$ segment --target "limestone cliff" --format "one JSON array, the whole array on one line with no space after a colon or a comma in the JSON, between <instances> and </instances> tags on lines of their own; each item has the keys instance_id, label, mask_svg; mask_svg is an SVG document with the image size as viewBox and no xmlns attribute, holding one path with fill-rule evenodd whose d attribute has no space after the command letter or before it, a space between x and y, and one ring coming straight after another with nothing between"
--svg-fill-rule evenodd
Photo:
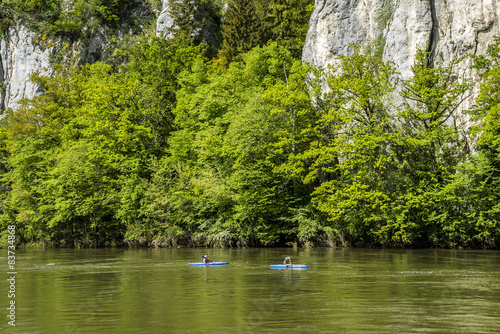
<instances>
[{"instance_id":1,"label":"limestone cliff","mask_svg":"<svg viewBox=\"0 0 500 334\"><path fill-rule=\"evenodd\" d=\"M352 53L352 45L360 45L376 41L383 41L378 44L384 60L393 62L403 78L408 78L417 47L429 48L435 61L447 61L453 57L468 54L483 54L494 35L500 35L500 0L465 0L461 1L433 0L315 0L315 8L310 21L310 27L303 53L303 60L318 65L332 64L339 55L348 55ZM28 79L31 74L37 72L46 73L50 72L51 57L61 49L63 41L56 40L52 43L38 43L38 35L19 22L9 27L4 39L0 40L0 109L15 107L22 96L31 97L40 92L39 88L31 84ZM83 42L79 42L69 47L80 62L94 62L109 48L109 31L100 31ZM168 14L167 0L161 0L161 7L156 12L150 8L136 9L135 19L146 22L151 15L156 16L156 32L168 35L168 28L174 24ZM475 73L467 68L471 60L464 60L461 67L469 80L477 80ZM131 34L130 30L124 29L112 33L115 39Z\"/></svg>"},{"instance_id":2,"label":"limestone cliff","mask_svg":"<svg viewBox=\"0 0 500 334\"><path fill-rule=\"evenodd\" d=\"M173 19L170 14L170 8L168 5L168 1L170 0L162 0L162 9L157 19L156 24L156 32L157 36L163 35L164 37L168 38L171 36L171 32L167 29L175 27Z\"/></svg>"},{"instance_id":3,"label":"limestone cliff","mask_svg":"<svg viewBox=\"0 0 500 334\"><path fill-rule=\"evenodd\" d=\"M454 57L459 57L466 54L483 54L495 35L500 35L500 1L494 0L470 1L420 0L316 0L315 8L310 21L310 27L303 53L303 60L315 65L325 65L334 63L338 55L351 55L353 50L352 44L358 45L368 43L381 37L383 41L383 59L395 64L404 79L410 75L410 67L413 63L417 47L426 48L430 51L434 61L448 61ZM465 71L468 67L468 59L461 66Z\"/></svg>"},{"instance_id":4,"label":"limestone cliff","mask_svg":"<svg viewBox=\"0 0 500 334\"><path fill-rule=\"evenodd\" d=\"M30 75L37 72L42 74L46 74L50 67L49 59L53 47L49 47L42 49L33 42L34 33L29 31L24 25L17 25L11 25L6 34L6 38L0 41L0 80L3 84L3 88L0 92L0 110L7 108L14 107L23 96L30 97L36 95L40 88L32 84L29 80Z\"/></svg>"},{"instance_id":5,"label":"limestone cliff","mask_svg":"<svg viewBox=\"0 0 500 334\"><path fill-rule=\"evenodd\" d=\"M411 68L418 48L425 49L431 53L431 61L447 63L454 58L458 58L467 54L484 54L495 35L500 35L500 0L466 0L460 1L438 0L315 0L315 8L310 20L310 26L303 53L303 60L314 65L326 66L335 62L339 55L352 55L354 45L376 45L383 59L395 65L402 79L408 79L411 75ZM479 79L475 70L470 69L471 61L470 57L464 57L456 70L464 80L478 83ZM476 84L471 95L457 112L454 119L468 127L469 120L461 111L472 106L478 91Z\"/></svg>"},{"instance_id":6,"label":"limestone cliff","mask_svg":"<svg viewBox=\"0 0 500 334\"><path fill-rule=\"evenodd\" d=\"M124 10L127 23L115 29L103 26L91 31L86 31L86 38L82 40L70 40L59 37L50 36L28 29L24 22L18 22L11 24L0 40L0 113L7 108L15 108L23 97L30 98L42 93L41 89L28 80L33 73L47 74L51 71L53 60L59 58L69 57L75 62L81 64L94 62L110 56L116 46L127 36L139 35L148 27L150 20L158 17L158 11L146 0L134 0L129 2Z\"/></svg>"}]
</instances>

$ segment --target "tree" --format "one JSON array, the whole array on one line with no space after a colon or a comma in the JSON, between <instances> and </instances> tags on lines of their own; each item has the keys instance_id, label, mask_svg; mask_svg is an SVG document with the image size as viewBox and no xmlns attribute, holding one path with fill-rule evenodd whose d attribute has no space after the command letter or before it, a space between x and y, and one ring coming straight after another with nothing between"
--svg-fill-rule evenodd
<instances>
[{"instance_id":1,"label":"tree","mask_svg":"<svg viewBox=\"0 0 500 334\"><path fill-rule=\"evenodd\" d=\"M499 203L500 197L498 190L499 185L498 169L487 153L480 151L471 156L464 162L457 165L456 172L449 175L444 185L428 194L428 202L426 210L429 214L426 218L430 226L437 226L437 228L428 228L431 232L430 240L435 246L456 248L460 247L475 248L497 248L500 240L500 207Z\"/></svg>"},{"instance_id":2,"label":"tree","mask_svg":"<svg viewBox=\"0 0 500 334\"><path fill-rule=\"evenodd\" d=\"M326 101L328 109L320 113L319 118L313 125L319 139L311 142L304 156L314 160L304 182L317 182L313 195L313 201L318 209L327 215L332 227L342 244L374 244L377 240L376 232L385 224L388 215L391 192L391 175L394 169L394 162L390 143L396 135L391 114L390 94L394 91L394 68L375 57L363 55L357 50L352 57L341 57L341 62L338 67L332 68L327 80L330 92Z\"/></svg>"},{"instance_id":3,"label":"tree","mask_svg":"<svg viewBox=\"0 0 500 334\"><path fill-rule=\"evenodd\" d=\"M413 77L403 83L402 97L408 102L398 115L401 119L401 135L397 142L396 153L400 166L400 172L399 197L394 199L397 205L393 206L395 219L388 224L387 228L391 229L394 236L399 236L400 242L407 243L426 242L431 236L439 233L443 226L430 223L428 217L439 213L433 208L432 194L447 184L450 175L454 174L459 163L463 162L469 152L466 138L460 135L465 132L459 128L453 117L454 113L468 95L470 84L460 79L454 69L457 61L453 61L447 65L439 64L431 67L428 58L429 54L422 50L418 50L415 61L412 67Z\"/></svg>"},{"instance_id":4,"label":"tree","mask_svg":"<svg viewBox=\"0 0 500 334\"><path fill-rule=\"evenodd\" d=\"M474 68L478 69L481 77L485 81L481 84L480 93L477 99L478 104L478 108L471 111L471 114L478 123L474 130L475 135L479 135L478 142L480 149L490 156L497 167L500 168L500 117L500 91L498 87L500 86L500 37L496 37L494 42L487 49L486 55L482 56L476 56L474 60Z\"/></svg>"},{"instance_id":5,"label":"tree","mask_svg":"<svg viewBox=\"0 0 500 334\"><path fill-rule=\"evenodd\" d=\"M136 20L126 15L131 11L124 11L125 6L129 3L125 0L76 0L72 2L71 10L68 9L64 1L58 0L9 0L0 2L0 32L3 32L14 19L22 19L26 21L32 29L40 31L44 35L60 35L75 39L87 37L88 32L92 33L104 27L117 29L116 28L125 24L134 24Z\"/></svg>"},{"instance_id":6,"label":"tree","mask_svg":"<svg viewBox=\"0 0 500 334\"><path fill-rule=\"evenodd\" d=\"M140 105L148 109L144 120L153 131L155 144L160 151L166 147L169 134L175 129L173 110L176 106L176 93L180 86L178 80L179 74L187 69L198 58L203 58L202 51L202 46L193 46L189 40L184 39L168 40L154 36L145 36L129 50L128 63L121 68L134 80L138 81L141 85L141 94Z\"/></svg>"},{"instance_id":7,"label":"tree","mask_svg":"<svg viewBox=\"0 0 500 334\"><path fill-rule=\"evenodd\" d=\"M44 88L45 94L37 97L30 101L23 100L20 108L8 116L7 145L9 152L8 166L9 171L4 178L9 190L3 206L3 221L12 224L16 224L22 242L39 241L49 236L50 232L48 222L52 217L42 214L40 206L44 195L43 186L50 178L48 171L53 163L53 154L61 144L61 130L70 123L76 111L82 104L81 95L86 88L86 71L73 69L65 70L60 67L55 70L57 79L53 80L35 74L31 79Z\"/></svg>"},{"instance_id":8,"label":"tree","mask_svg":"<svg viewBox=\"0 0 500 334\"><path fill-rule=\"evenodd\" d=\"M235 0L230 2L226 11L224 21L222 27L223 42L222 47L219 53L219 57L224 65L227 66L232 62L241 59L240 55L244 54L256 46L262 46L264 43L264 34L262 21L257 14L254 1L250 0Z\"/></svg>"},{"instance_id":9,"label":"tree","mask_svg":"<svg viewBox=\"0 0 500 334\"><path fill-rule=\"evenodd\" d=\"M216 56L219 48L222 42L221 26L222 14L222 9L212 0L169 0L169 13L173 19L174 26L168 29L174 34L174 38L189 39L196 46L202 43L207 44L205 55L210 58Z\"/></svg>"},{"instance_id":10,"label":"tree","mask_svg":"<svg viewBox=\"0 0 500 334\"><path fill-rule=\"evenodd\" d=\"M0 122L0 217L4 216L5 204L5 200L7 195L9 191L9 186L4 177L9 171L7 162L9 155L7 147L7 139L6 122L6 118L3 118ZM0 235L0 246L4 246L7 242L8 235L8 229L5 222L0 219L0 224L2 232Z\"/></svg>"},{"instance_id":11,"label":"tree","mask_svg":"<svg viewBox=\"0 0 500 334\"><path fill-rule=\"evenodd\" d=\"M310 0L269 0L269 7L270 11L269 15L272 21L273 39L278 41L290 51L295 58L301 58L302 50L309 27L309 19L314 7L314 1Z\"/></svg>"},{"instance_id":12,"label":"tree","mask_svg":"<svg viewBox=\"0 0 500 334\"><path fill-rule=\"evenodd\" d=\"M23 102L24 106L10 116L8 129L9 169L5 179L11 189L5 201L3 220L18 224L20 233L26 241L45 240L66 245L74 241L97 244L121 239L127 228L134 229L141 213L141 202L146 195L146 186L152 175L150 163L165 154L167 138L174 128L172 110L176 103L175 91L178 86L178 76L200 53L198 48L156 38L145 38L130 52L130 62L116 70L102 63L80 67L59 67L50 78L34 75L32 79L44 89L44 94Z\"/></svg>"},{"instance_id":13,"label":"tree","mask_svg":"<svg viewBox=\"0 0 500 334\"><path fill-rule=\"evenodd\" d=\"M468 111L476 125L472 127L471 133L475 136L474 140L477 144L475 152L468 156L466 161L458 166L456 172L449 175L449 183L435 194L433 201L439 210L431 218L434 223L443 227L436 237L438 243L447 247L476 247L491 248L498 247L500 216L499 198L498 185L500 174L500 143L499 139L500 129L499 114L500 96L499 92L500 78L500 40L498 36L488 48L486 54L474 57L474 66L483 80L477 100L477 107Z\"/></svg>"},{"instance_id":14,"label":"tree","mask_svg":"<svg viewBox=\"0 0 500 334\"><path fill-rule=\"evenodd\" d=\"M290 207L301 200L293 197L293 187L289 186L289 177L282 171L277 171L276 166L281 165L288 154L271 153L277 150L275 144L279 127L283 124L282 115L271 110L280 103L272 101L272 92L265 97L264 92L275 85L272 91L282 88L287 74L293 73L291 56L286 50L275 43L262 48L256 47L245 55L243 62L233 63L227 71L223 71L214 64L208 65L200 61L194 63L191 73L185 72L179 77L182 87L178 92L178 103L174 112L177 130L171 136L169 142L169 156L160 161L162 173L157 181L169 189L160 197L169 199L163 201L156 195L150 199L152 207L156 207L163 217L168 217L168 226L172 230L175 225L197 243L208 245L235 244L277 244L293 238L297 231L290 223ZM296 89L307 90L306 86L299 83L300 79L292 74Z\"/></svg>"}]
</instances>

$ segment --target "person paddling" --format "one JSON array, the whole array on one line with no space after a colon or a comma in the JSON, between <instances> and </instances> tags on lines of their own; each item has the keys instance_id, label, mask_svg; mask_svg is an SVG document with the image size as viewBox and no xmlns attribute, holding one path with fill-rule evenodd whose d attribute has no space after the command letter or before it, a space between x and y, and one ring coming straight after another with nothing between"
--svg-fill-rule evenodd
<instances>
[{"instance_id":1,"label":"person paddling","mask_svg":"<svg viewBox=\"0 0 500 334\"><path fill-rule=\"evenodd\" d=\"M203 259L203 263L211 263L214 261L209 260L207 256L208 255L203 255L202 257Z\"/></svg>"},{"instance_id":2,"label":"person paddling","mask_svg":"<svg viewBox=\"0 0 500 334\"><path fill-rule=\"evenodd\" d=\"M285 257L285 259L283 263L285 266L291 266L292 264L291 259L289 257Z\"/></svg>"}]
</instances>

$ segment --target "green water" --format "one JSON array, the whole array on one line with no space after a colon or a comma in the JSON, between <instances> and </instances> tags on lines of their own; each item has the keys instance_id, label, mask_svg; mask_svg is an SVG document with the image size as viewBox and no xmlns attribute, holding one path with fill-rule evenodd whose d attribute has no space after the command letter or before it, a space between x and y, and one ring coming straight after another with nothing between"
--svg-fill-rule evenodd
<instances>
[{"instance_id":1,"label":"green water","mask_svg":"<svg viewBox=\"0 0 500 334\"><path fill-rule=\"evenodd\" d=\"M16 327L7 325L8 287L6 279L2 280L2 313L0 333L283 333L500 333L500 252L431 250L302 249L99 249L89 250L67 249L20 251L16 255ZM291 256L293 263L310 265L307 270L272 270L268 265L281 263L285 256ZM229 261L229 266L213 267L192 267L187 262L199 262L203 254L216 261ZM3 276L8 279L7 250L1 250Z\"/></svg>"}]
</instances>

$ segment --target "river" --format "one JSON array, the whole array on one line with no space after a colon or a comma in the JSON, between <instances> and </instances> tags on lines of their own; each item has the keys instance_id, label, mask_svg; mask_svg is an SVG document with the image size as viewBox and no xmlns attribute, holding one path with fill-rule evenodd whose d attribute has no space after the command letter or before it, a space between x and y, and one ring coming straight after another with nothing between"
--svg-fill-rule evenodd
<instances>
[{"instance_id":1,"label":"river","mask_svg":"<svg viewBox=\"0 0 500 334\"><path fill-rule=\"evenodd\" d=\"M353 249L317 248L313 249L271 248L225 249L131 249L107 248L103 249L74 249L18 250L16 256L15 298L8 299L7 250L1 250L4 278L2 285L2 318L0 333L496 333L500 332L500 251ZM272 270L269 265L281 263L289 255L294 263L310 265L307 270ZM228 266L200 267L189 266L187 262L199 262L205 253L211 260L229 262ZM8 300L15 300L15 327L8 325Z\"/></svg>"}]
</instances>

